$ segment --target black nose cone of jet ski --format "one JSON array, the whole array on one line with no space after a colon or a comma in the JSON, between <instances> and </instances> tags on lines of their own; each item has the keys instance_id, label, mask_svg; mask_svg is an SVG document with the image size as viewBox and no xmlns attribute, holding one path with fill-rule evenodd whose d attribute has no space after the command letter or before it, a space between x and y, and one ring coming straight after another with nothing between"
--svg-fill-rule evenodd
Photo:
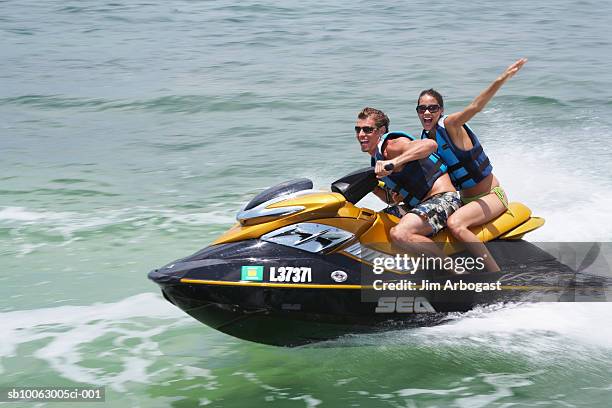
<instances>
[{"instance_id":1,"label":"black nose cone of jet ski","mask_svg":"<svg viewBox=\"0 0 612 408\"><path fill-rule=\"evenodd\" d=\"M175 284L180 283L180 279L182 278L182 274L176 272L171 270L165 270L165 268L160 268L152 270L148 274L148 278L156 283L161 285L170 284Z\"/></svg>"}]
</instances>

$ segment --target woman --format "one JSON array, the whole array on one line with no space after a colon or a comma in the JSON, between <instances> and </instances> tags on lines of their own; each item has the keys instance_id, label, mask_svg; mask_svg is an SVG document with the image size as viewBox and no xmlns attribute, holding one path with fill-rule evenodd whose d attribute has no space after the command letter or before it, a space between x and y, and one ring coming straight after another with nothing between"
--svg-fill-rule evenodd
<instances>
[{"instance_id":1,"label":"woman","mask_svg":"<svg viewBox=\"0 0 612 408\"><path fill-rule=\"evenodd\" d=\"M442 96L433 89L422 91L418 98L416 110L423 127L422 138L428 137L436 141L438 145L437 152L447 164L452 181L456 189L461 192L461 198L464 205L450 216L447 226L454 237L462 242L469 243L468 250L474 255L483 257L486 271L499 272L499 267L483 243L468 228L472 226L483 224L497 217L507 210L508 206L507 198L497 179L492 172L492 167L475 134L466 123L483 109L505 82L517 73L527 61L524 57L511 65L494 81L472 101L470 105L462 111L445 116Z\"/></svg>"}]
</instances>

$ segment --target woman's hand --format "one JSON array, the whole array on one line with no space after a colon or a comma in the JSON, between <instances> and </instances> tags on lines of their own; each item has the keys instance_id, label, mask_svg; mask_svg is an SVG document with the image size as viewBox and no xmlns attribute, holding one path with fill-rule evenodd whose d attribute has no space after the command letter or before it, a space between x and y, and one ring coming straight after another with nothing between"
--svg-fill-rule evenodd
<instances>
[{"instance_id":1,"label":"woman's hand","mask_svg":"<svg viewBox=\"0 0 612 408\"><path fill-rule=\"evenodd\" d=\"M446 127L449 131L454 143L459 144L460 138L468 138L467 133L461 130L461 127L475 116L479 112L482 110L506 81L517 73L528 60L525 58L521 58L508 67L504 72L473 100L468 107L461 111L447 116L444 122Z\"/></svg>"},{"instance_id":2,"label":"woman's hand","mask_svg":"<svg viewBox=\"0 0 612 408\"><path fill-rule=\"evenodd\" d=\"M505 81L509 79L517 73L528 60L526 59L528 58L521 58L508 67L501 75L500 78L501 80Z\"/></svg>"}]
</instances>

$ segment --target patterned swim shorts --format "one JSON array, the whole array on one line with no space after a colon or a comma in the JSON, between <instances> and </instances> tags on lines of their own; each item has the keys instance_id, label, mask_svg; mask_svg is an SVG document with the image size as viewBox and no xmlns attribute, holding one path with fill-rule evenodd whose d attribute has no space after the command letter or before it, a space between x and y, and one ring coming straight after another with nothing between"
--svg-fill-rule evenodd
<instances>
[{"instance_id":1,"label":"patterned swim shorts","mask_svg":"<svg viewBox=\"0 0 612 408\"><path fill-rule=\"evenodd\" d=\"M459 192L446 192L437 194L422 202L418 205L407 212L409 212L418 215L425 219L434 231L429 236L434 235L446 226L448 219L462 204Z\"/></svg>"}]
</instances>

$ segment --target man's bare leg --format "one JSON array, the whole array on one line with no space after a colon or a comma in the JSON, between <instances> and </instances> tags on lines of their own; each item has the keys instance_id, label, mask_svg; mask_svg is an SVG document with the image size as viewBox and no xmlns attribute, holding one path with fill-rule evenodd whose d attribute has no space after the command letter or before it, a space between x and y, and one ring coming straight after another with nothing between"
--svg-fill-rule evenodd
<instances>
[{"instance_id":1,"label":"man's bare leg","mask_svg":"<svg viewBox=\"0 0 612 408\"><path fill-rule=\"evenodd\" d=\"M390 236L393 243L403 249L416 254L422 253L429 256L442 259L442 265L445 265L444 261L447 257L442 250L438 247L434 241L426 236L434 232L431 226L425 219L418 215L413 213L408 213L402 217L397 226L390 229Z\"/></svg>"}]
</instances>

